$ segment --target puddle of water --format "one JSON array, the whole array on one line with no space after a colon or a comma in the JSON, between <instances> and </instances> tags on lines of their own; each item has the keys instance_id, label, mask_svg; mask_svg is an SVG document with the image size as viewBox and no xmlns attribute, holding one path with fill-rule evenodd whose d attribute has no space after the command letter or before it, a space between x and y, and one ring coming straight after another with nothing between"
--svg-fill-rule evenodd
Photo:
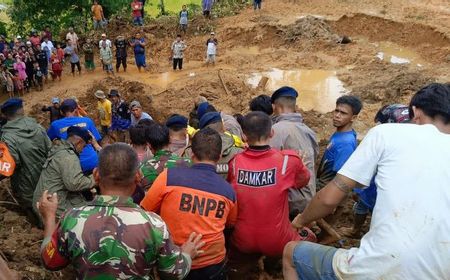
<instances>
[{"instance_id":1,"label":"puddle of water","mask_svg":"<svg viewBox=\"0 0 450 280\"><path fill-rule=\"evenodd\" d=\"M269 79L266 85L266 89L273 91L283 86L290 86L296 89L299 93L299 97L297 102L298 106L304 110L315 110L324 113L331 111L335 108L336 99L347 92L342 83L336 76L336 71L316 70L282 70L274 68L270 71L261 73L255 73L250 76L246 82L255 88L257 87L261 78L265 76Z\"/></svg>"},{"instance_id":2,"label":"puddle of water","mask_svg":"<svg viewBox=\"0 0 450 280\"><path fill-rule=\"evenodd\" d=\"M381 42L376 45L380 48L380 52L375 56L381 60L387 61L394 64L414 64L421 67L424 62L418 54L414 51L410 49L399 46L390 42Z\"/></svg>"}]
</instances>

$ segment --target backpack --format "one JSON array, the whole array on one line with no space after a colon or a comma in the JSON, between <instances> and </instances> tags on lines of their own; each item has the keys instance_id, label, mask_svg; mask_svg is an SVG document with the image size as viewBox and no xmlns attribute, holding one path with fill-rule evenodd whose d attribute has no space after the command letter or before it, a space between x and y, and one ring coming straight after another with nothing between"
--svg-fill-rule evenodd
<instances>
[{"instance_id":1,"label":"backpack","mask_svg":"<svg viewBox=\"0 0 450 280\"><path fill-rule=\"evenodd\" d=\"M0 174L7 177L13 175L15 168L16 165L14 159L11 155L9 151L8 147L5 142L0 142L0 149L2 156L1 154L0 161Z\"/></svg>"}]
</instances>

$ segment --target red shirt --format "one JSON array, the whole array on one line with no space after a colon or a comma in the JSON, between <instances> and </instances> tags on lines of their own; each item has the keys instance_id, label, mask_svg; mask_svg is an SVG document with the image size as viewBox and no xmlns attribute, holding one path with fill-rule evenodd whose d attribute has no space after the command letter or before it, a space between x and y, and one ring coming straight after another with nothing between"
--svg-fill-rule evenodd
<instances>
[{"instance_id":1,"label":"red shirt","mask_svg":"<svg viewBox=\"0 0 450 280\"><path fill-rule=\"evenodd\" d=\"M137 1L135 1L131 3L132 13L133 17L140 17L142 16L141 11L143 7L142 3Z\"/></svg>"},{"instance_id":2,"label":"red shirt","mask_svg":"<svg viewBox=\"0 0 450 280\"><path fill-rule=\"evenodd\" d=\"M243 153L236 155L229 163L228 180L236 192L239 211L231 241L236 248L245 253L261 253L268 256L281 256L287 242L300 239L299 235L291 226L289 219L288 192L290 188L301 188L307 185L310 177L309 172L296 152L287 150L281 151L268 147L264 150L246 149Z\"/></svg>"}]
</instances>

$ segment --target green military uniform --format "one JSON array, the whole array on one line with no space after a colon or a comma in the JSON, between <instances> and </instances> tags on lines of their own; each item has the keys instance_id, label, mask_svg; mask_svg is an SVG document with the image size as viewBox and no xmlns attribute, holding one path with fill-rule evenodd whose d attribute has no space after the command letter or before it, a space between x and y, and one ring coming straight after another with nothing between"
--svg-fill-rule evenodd
<instances>
[{"instance_id":1,"label":"green military uniform","mask_svg":"<svg viewBox=\"0 0 450 280\"><path fill-rule=\"evenodd\" d=\"M92 176L85 176L81 170L80 161L73 145L69 142L65 140L61 140L60 144L54 144L44 165L40 178L33 196L33 207L36 207L36 203L40 198L45 190L49 190L49 194L57 193L58 197L58 203L57 216L59 217L64 212L72 208L82 206L86 204L86 201L80 191L91 189L94 185L94 181Z\"/></svg>"},{"instance_id":2,"label":"green military uniform","mask_svg":"<svg viewBox=\"0 0 450 280\"><path fill-rule=\"evenodd\" d=\"M160 150L156 152L154 156L148 159L144 159L142 164L140 168L143 175L143 180L140 185L146 190L149 189L157 177L165 168L182 167L189 167L191 164L191 160L188 158L184 158L177 155L167 150Z\"/></svg>"},{"instance_id":3,"label":"green military uniform","mask_svg":"<svg viewBox=\"0 0 450 280\"><path fill-rule=\"evenodd\" d=\"M192 261L189 255L181 252L180 248L174 244L165 223L158 215L144 210L133 202L130 197L108 196L99 195L86 206L69 210L64 215L51 237L44 239L41 249L41 257L46 268L53 270L60 269L72 263L78 279L92 280L97 279L122 279L151 280L153 273L153 267L157 268L160 280L182 279L189 273Z\"/></svg>"},{"instance_id":4,"label":"green military uniform","mask_svg":"<svg viewBox=\"0 0 450 280\"><path fill-rule=\"evenodd\" d=\"M33 118L25 117L19 117L19 118L9 121L1 128L1 140L8 145L8 149L14 159L16 164L16 168L14 173L11 177L11 185L13 193L21 205L25 208L32 208L33 194L40 176L44 162L51 147L51 142L48 137L44 128L36 122Z\"/></svg>"},{"instance_id":5,"label":"green military uniform","mask_svg":"<svg viewBox=\"0 0 450 280\"><path fill-rule=\"evenodd\" d=\"M220 136L221 136L222 144L222 155L217 165L216 170L217 173L226 179L227 179L228 173L228 163L236 154L240 153L244 150L243 149L235 146L235 141L232 136L228 133L221 133ZM192 155L192 151L191 147L188 147L185 151L184 156L189 157L193 156Z\"/></svg>"}]
</instances>

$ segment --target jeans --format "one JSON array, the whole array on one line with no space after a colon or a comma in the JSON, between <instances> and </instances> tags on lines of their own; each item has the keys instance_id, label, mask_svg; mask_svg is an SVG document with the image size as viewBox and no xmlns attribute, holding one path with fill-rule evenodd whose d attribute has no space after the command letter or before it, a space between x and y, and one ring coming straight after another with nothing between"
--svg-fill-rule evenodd
<instances>
[{"instance_id":1,"label":"jeans","mask_svg":"<svg viewBox=\"0 0 450 280\"><path fill-rule=\"evenodd\" d=\"M254 10L259 9L261 9L261 2L263 1L259 0L254 0L253 4L254 8Z\"/></svg>"},{"instance_id":2,"label":"jeans","mask_svg":"<svg viewBox=\"0 0 450 280\"><path fill-rule=\"evenodd\" d=\"M314 280L318 279L325 280L333 280L337 279L333 270L332 263L334 255L337 250L337 248L332 247L304 241L298 244L294 250L293 257L293 262L296 268L297 273L300 279L305 280Z\"/></svg>"},{"instance_id":3,"label":"jeans","mask_svg":"<svg viewBox=\"0 0 450 280\"><path fill-rule=\"evenodd\" d=\"M75 63L72 63L71 61L71 72L74 73L75 73L75 65L77 68L79 73L80 71L81 73L81 66L79 61Z\"/></svg>"},{"instance_id":4,"label":"jeans","mask_svg":"<svg viewBox=\"0 0 450 280\"><path fill-rule=\"evenodd\" d=\"M104 26L104 21L102 20L96 20L94 19L93 21L94 29L103 28Z\"/></svg>"},{"instance_id":5,"label":"jeans","mask_svg":"<svg viewBox=\"0 0 450 280\"><path fill-rule=\"evenodd\" d=\"M191 270L190 272L185 279L186 280L225 280L227 279L226 270L226 264L224 260L223 262L205 267Z\"/></svg>"},{"instance_id":6,"label":"jeans","mask_svg":"<svg viewBox=\"0 0 450 280\"><path fill-rule=\"evenodd\" d=\"M134 25L142 26L143 24L143 19L140 15L139 17L134 17L133 20Z\"/></svg>"},{"instance_id":7,"label":"jeans","mask_svg":"<svg viewBox=\"0 0 450 280\"><path fill-rule=\"evenodd\" d=\"M183 58L173 58L173 70L176 70L177 69L177 65L179 69L182 70Z\"/></svg>"},{"instance_id":8,"label":"jeans","mask_svg":"<svg viewBox=\"0 0 450 280\"><path fill-rule=\"evenodd\" d=\"M125 71L126 71L127 65L127 57L116 57L116 70L118 71L121 65L122 65Z\"/></svg>"}]
</instances>

